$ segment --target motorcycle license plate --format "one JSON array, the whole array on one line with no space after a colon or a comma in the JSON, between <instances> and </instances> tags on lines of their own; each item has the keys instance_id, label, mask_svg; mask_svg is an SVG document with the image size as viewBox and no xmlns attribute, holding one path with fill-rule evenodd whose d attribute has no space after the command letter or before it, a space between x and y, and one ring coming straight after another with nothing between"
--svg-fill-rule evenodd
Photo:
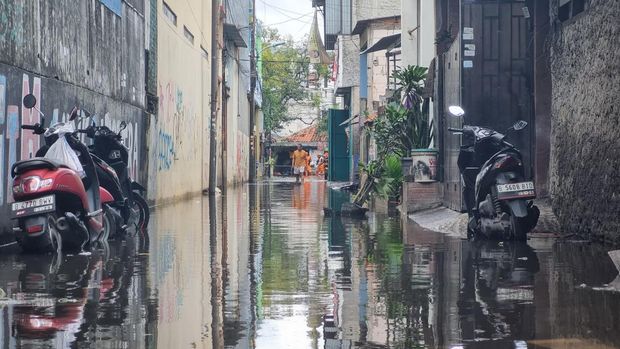
<instances>
[{"instance_id":1,"label":"motorcycle license plate","mask_svg":"<svg viewBox=\"0 0 620 349\"><path fill-rule=\"evenodd\" d=\"M515 199L534 198L536 195L533 181L527 181L529 182L524 182L504 184L497 185L498 199L502 200L511 199Z\"/></svg>"},{"instance_id":2,"label":"motorcycle license plate","mask_svg":"<svg viewBox=\"0 0 620 349\"><path fill-rule=\"evenodd\" d=\"M18 218L45 213L52 212L55 210L55 195L50 195L30 200L17 202L12 203L11 208L11 214L13 219Z\"/></svg>"}]
</instances>

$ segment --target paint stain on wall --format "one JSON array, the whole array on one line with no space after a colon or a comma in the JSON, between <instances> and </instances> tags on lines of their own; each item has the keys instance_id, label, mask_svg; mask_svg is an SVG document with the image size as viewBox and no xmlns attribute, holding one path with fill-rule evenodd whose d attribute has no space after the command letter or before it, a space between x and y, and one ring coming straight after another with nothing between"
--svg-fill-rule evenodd
<instances>
[{"instance_id":1,"label":"paint stain on wall","mask_svg":"<svg viewBox=\"0 0 620 349\"><path fill-rule=\"evenodd\" d=\"M19 107L15 105L9 105L7 108L7 130L6 137L9 141L8 154L8 161L7 172L17 160L17 141L20 135L19 120ZM10 189L11 185L7 179L6 203L12 200L12 195Z\"/></svg>"}]
</instances>

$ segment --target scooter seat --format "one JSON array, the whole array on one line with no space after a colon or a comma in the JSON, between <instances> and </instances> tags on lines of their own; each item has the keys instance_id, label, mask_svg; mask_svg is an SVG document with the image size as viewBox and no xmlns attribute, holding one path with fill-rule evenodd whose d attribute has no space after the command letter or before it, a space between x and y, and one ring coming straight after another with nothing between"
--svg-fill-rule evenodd
<instances>
[{"instance_id":1,"label":"scooter seat","mask_svg":"<svg viewBox=\"0 0 620 349\"><path fill-rule=\"evenodd\" d=\"M28 171L38 169L46 169L55 170L59 168L69 168L65 165L53 160L45 158L34 158L32 159L24 160L14 163L11 169L11 174L14 179L16 176Z\"/></svg>"}]
</instances>

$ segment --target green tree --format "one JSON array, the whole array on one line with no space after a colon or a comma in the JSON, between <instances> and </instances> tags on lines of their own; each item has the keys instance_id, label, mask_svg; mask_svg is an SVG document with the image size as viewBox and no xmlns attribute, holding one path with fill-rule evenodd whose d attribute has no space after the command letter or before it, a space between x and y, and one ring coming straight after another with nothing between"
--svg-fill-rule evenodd
<instances>
[{"instance_id":1,"label":"green tree","mask_svg":"<svg viewBox=\"0 0 620 349\"><path fill-rule=\"evenodd\" d=\"M284 38L275 28L263 28L262 39L265 47L261 53L262 65L262 78L263 108L265 127L266 131L277 131L288 121L292 119L287 112L289 103L293 101L299 102L307 98L306 87L309 69L309 60L305 53L305 43L294 41L290 38ZM284 41L283 45L274 45Z\"/></svg>"}]
</instances>

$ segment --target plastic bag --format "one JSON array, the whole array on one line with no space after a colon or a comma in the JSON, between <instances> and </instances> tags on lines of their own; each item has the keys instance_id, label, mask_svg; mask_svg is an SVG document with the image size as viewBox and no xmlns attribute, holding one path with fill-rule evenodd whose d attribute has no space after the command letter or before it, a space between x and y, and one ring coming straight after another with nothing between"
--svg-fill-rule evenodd
<instances>
[{"instance_id":1,"label":"plastic bag","mask_svg":"<svg viewBox=\"0 0 620 349\"><path fill-rule=\"evenodd\" d=\"M74 129L71 124L60 124L48 130L58 134L58 140L52 144L46 153L45 157L67 166L78 173L82 178L86 175L75 151L71 147L65 137L66 133L72 133Z\"/></svg>"}]
</instances>

